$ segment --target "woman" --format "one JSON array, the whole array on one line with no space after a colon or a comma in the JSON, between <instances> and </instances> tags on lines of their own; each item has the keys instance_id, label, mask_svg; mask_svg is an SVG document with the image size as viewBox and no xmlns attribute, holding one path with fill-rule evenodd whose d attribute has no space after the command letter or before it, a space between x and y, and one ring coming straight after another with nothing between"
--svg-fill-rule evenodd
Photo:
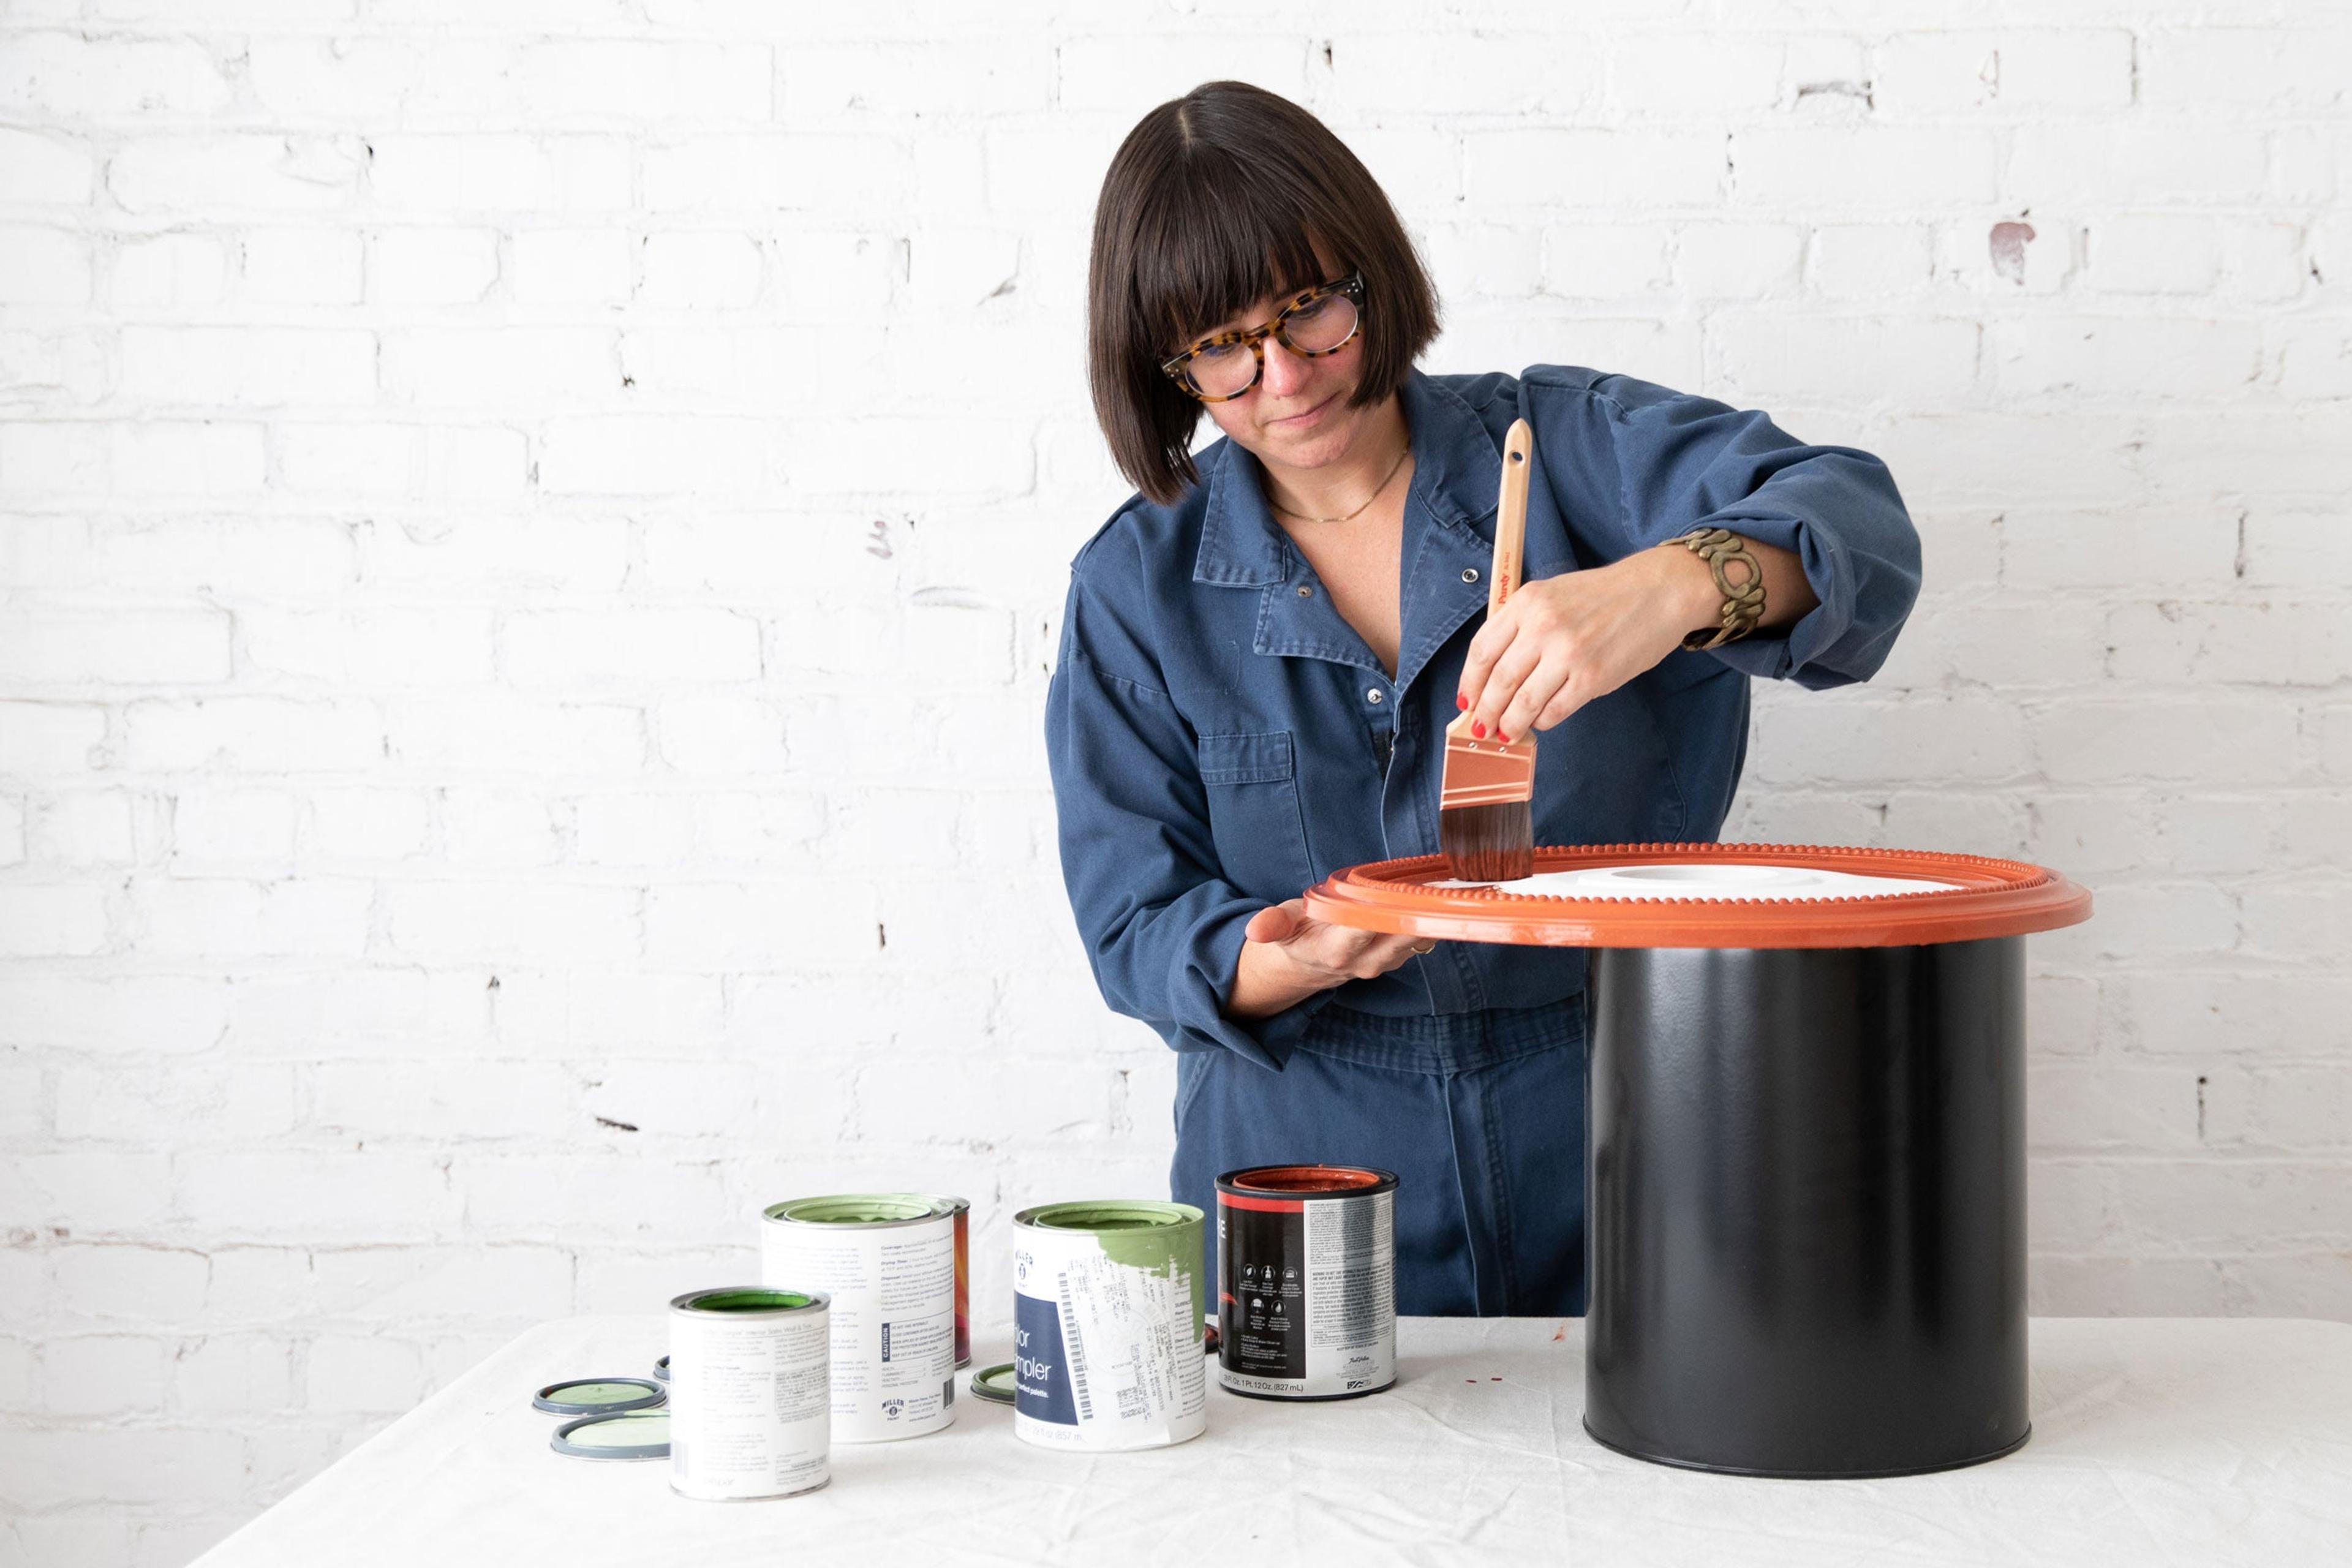
<instances>
[{"instance_id":1,"label":"woman","mask_svg":"<svg viewBox=\"0 0 2352 1568\"><path fill-rule=\"evenodd\" d=\"M1399 1310L1422 1314L1581 1314L1585 1301L1583 954L1360 933L1307 919L1299 894L1339 866L1437 852L1444 725L1465 709L1486 732L1542 731L1532 808L1538 844L1713 840L1729 807L1744 753L1750 675L1829 688L1875 671L1916 596L1917 542L1887 469L1862 451L1801 445L1760 415L1592 370L1538 365L1516 375L1425 376L1413 364L1437 331L1435 295L1386 197L1358 160L1311 114L1265 90L1217 81L1150 112L1116 154L1097 212L1090 278L1090 373L1097 415L1114 455L1139 490L1076 555L1046 722L1066 880L1099 986L1112 1008L1151 1023L1179 1053L1173 1195L1213 1213L1214 1175L1250 1163L1328 1160L1396 1171ZM1536 431L1522 589L1485 616L1502 437L1522 416ZM1188 455L1203 410L1225 438Z\"/></svg>"}]
</instances>

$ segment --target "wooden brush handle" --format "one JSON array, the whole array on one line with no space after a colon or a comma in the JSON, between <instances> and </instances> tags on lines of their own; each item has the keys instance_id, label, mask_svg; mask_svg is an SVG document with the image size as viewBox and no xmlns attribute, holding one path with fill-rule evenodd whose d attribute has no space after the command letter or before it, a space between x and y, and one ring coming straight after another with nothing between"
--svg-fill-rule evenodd
<instances>
[{"instance_id":1,"label":"wooden brush handle","mask_svg":"<svg viewBox=\"0 0 2352 1568\"><path fill-rule=\"evenodd\" d=\"M1521 418L1509 426L1502 454L1501 479L1496 523L1493 557L1488 580L1490 617L1520 584L1527 503L1532 457L1532 428ZM1469 739L1474 714L1465 710L1445 727L1448 739Z\"/></svg>"},{"instance_id":2,"label":"wooden brush handle","mask_svg":"<svg viewBox=\"0 0 2352 1568\"><path fill-rule=\"evenodd\" d=\"M1526 515L1532 456L1532 430L1527 420L1519 419L1509 427L1502 453L1501 479L1489 587L1489 615L1493 614L1520 584Z\"/></svg>"}]
</instances>

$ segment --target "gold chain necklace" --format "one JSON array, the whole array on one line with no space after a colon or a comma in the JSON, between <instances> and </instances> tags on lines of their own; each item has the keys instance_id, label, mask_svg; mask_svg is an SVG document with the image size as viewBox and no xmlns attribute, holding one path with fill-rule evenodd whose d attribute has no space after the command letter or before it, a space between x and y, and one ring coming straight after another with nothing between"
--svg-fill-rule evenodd
<instances>
[{"instance_id":1,"label":"gold chain necklace","mask_svg":"<svg viewBox=\"0 0 2352 1568\"><path fill-rule=\"evenodd\" d=\"M1276 510L1292 518L1316 524L1341 523L1351 521L1367 510L1386 489L1412 453L1409 441L1381 482L1366 500L1353 510L1338 517L1312 517L1269 501Z\"/></svg>"}]
</instances>

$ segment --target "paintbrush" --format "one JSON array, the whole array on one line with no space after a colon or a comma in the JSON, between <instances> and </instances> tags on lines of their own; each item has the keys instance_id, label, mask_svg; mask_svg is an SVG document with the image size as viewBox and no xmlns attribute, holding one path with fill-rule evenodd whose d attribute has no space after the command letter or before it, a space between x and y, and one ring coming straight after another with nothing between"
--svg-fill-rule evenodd
<instances>
[{"instance_id":1,"label":"paintbrush","mask_svg":"<svg viewBox=\"0 0 2352 1568\"><path fill-rule=\"evenodd\" d=\"M1447 726L1441 795L1440 845L1454 879L1493 883L1529 877L1535 872L1531 805L1536 752L1533 732L1503 742L1497 734L1480 738L1472 732L1473 713L1465 711ZM1491 619L1519 584L1532 446L1532 429L1524 418L1511 425L1505 442L1489 589L1488 615Z\"/></svg>"}]
</instances>

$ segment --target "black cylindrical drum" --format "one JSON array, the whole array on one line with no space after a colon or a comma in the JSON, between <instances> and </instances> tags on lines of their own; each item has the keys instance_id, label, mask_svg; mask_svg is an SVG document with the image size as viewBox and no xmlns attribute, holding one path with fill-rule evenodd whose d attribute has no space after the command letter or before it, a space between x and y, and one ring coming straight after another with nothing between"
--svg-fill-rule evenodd
<instances>
[{"instance_id":1,"label":"black cylindrical drum","mask_svg":"<svg viewBox=\"0 0 2352 1568\"><path fill-rule=\"evenodd\" d=\"M1703 1469L1784 1477L1868 1477L1921 1472L1977 1463L2013 1450L2027 1439L2022 937L1923 945L1825 949L1607 948L1592 953L1586 1428L1603 1444L1645 1459Z\"/></svg>"}]
</instances>

